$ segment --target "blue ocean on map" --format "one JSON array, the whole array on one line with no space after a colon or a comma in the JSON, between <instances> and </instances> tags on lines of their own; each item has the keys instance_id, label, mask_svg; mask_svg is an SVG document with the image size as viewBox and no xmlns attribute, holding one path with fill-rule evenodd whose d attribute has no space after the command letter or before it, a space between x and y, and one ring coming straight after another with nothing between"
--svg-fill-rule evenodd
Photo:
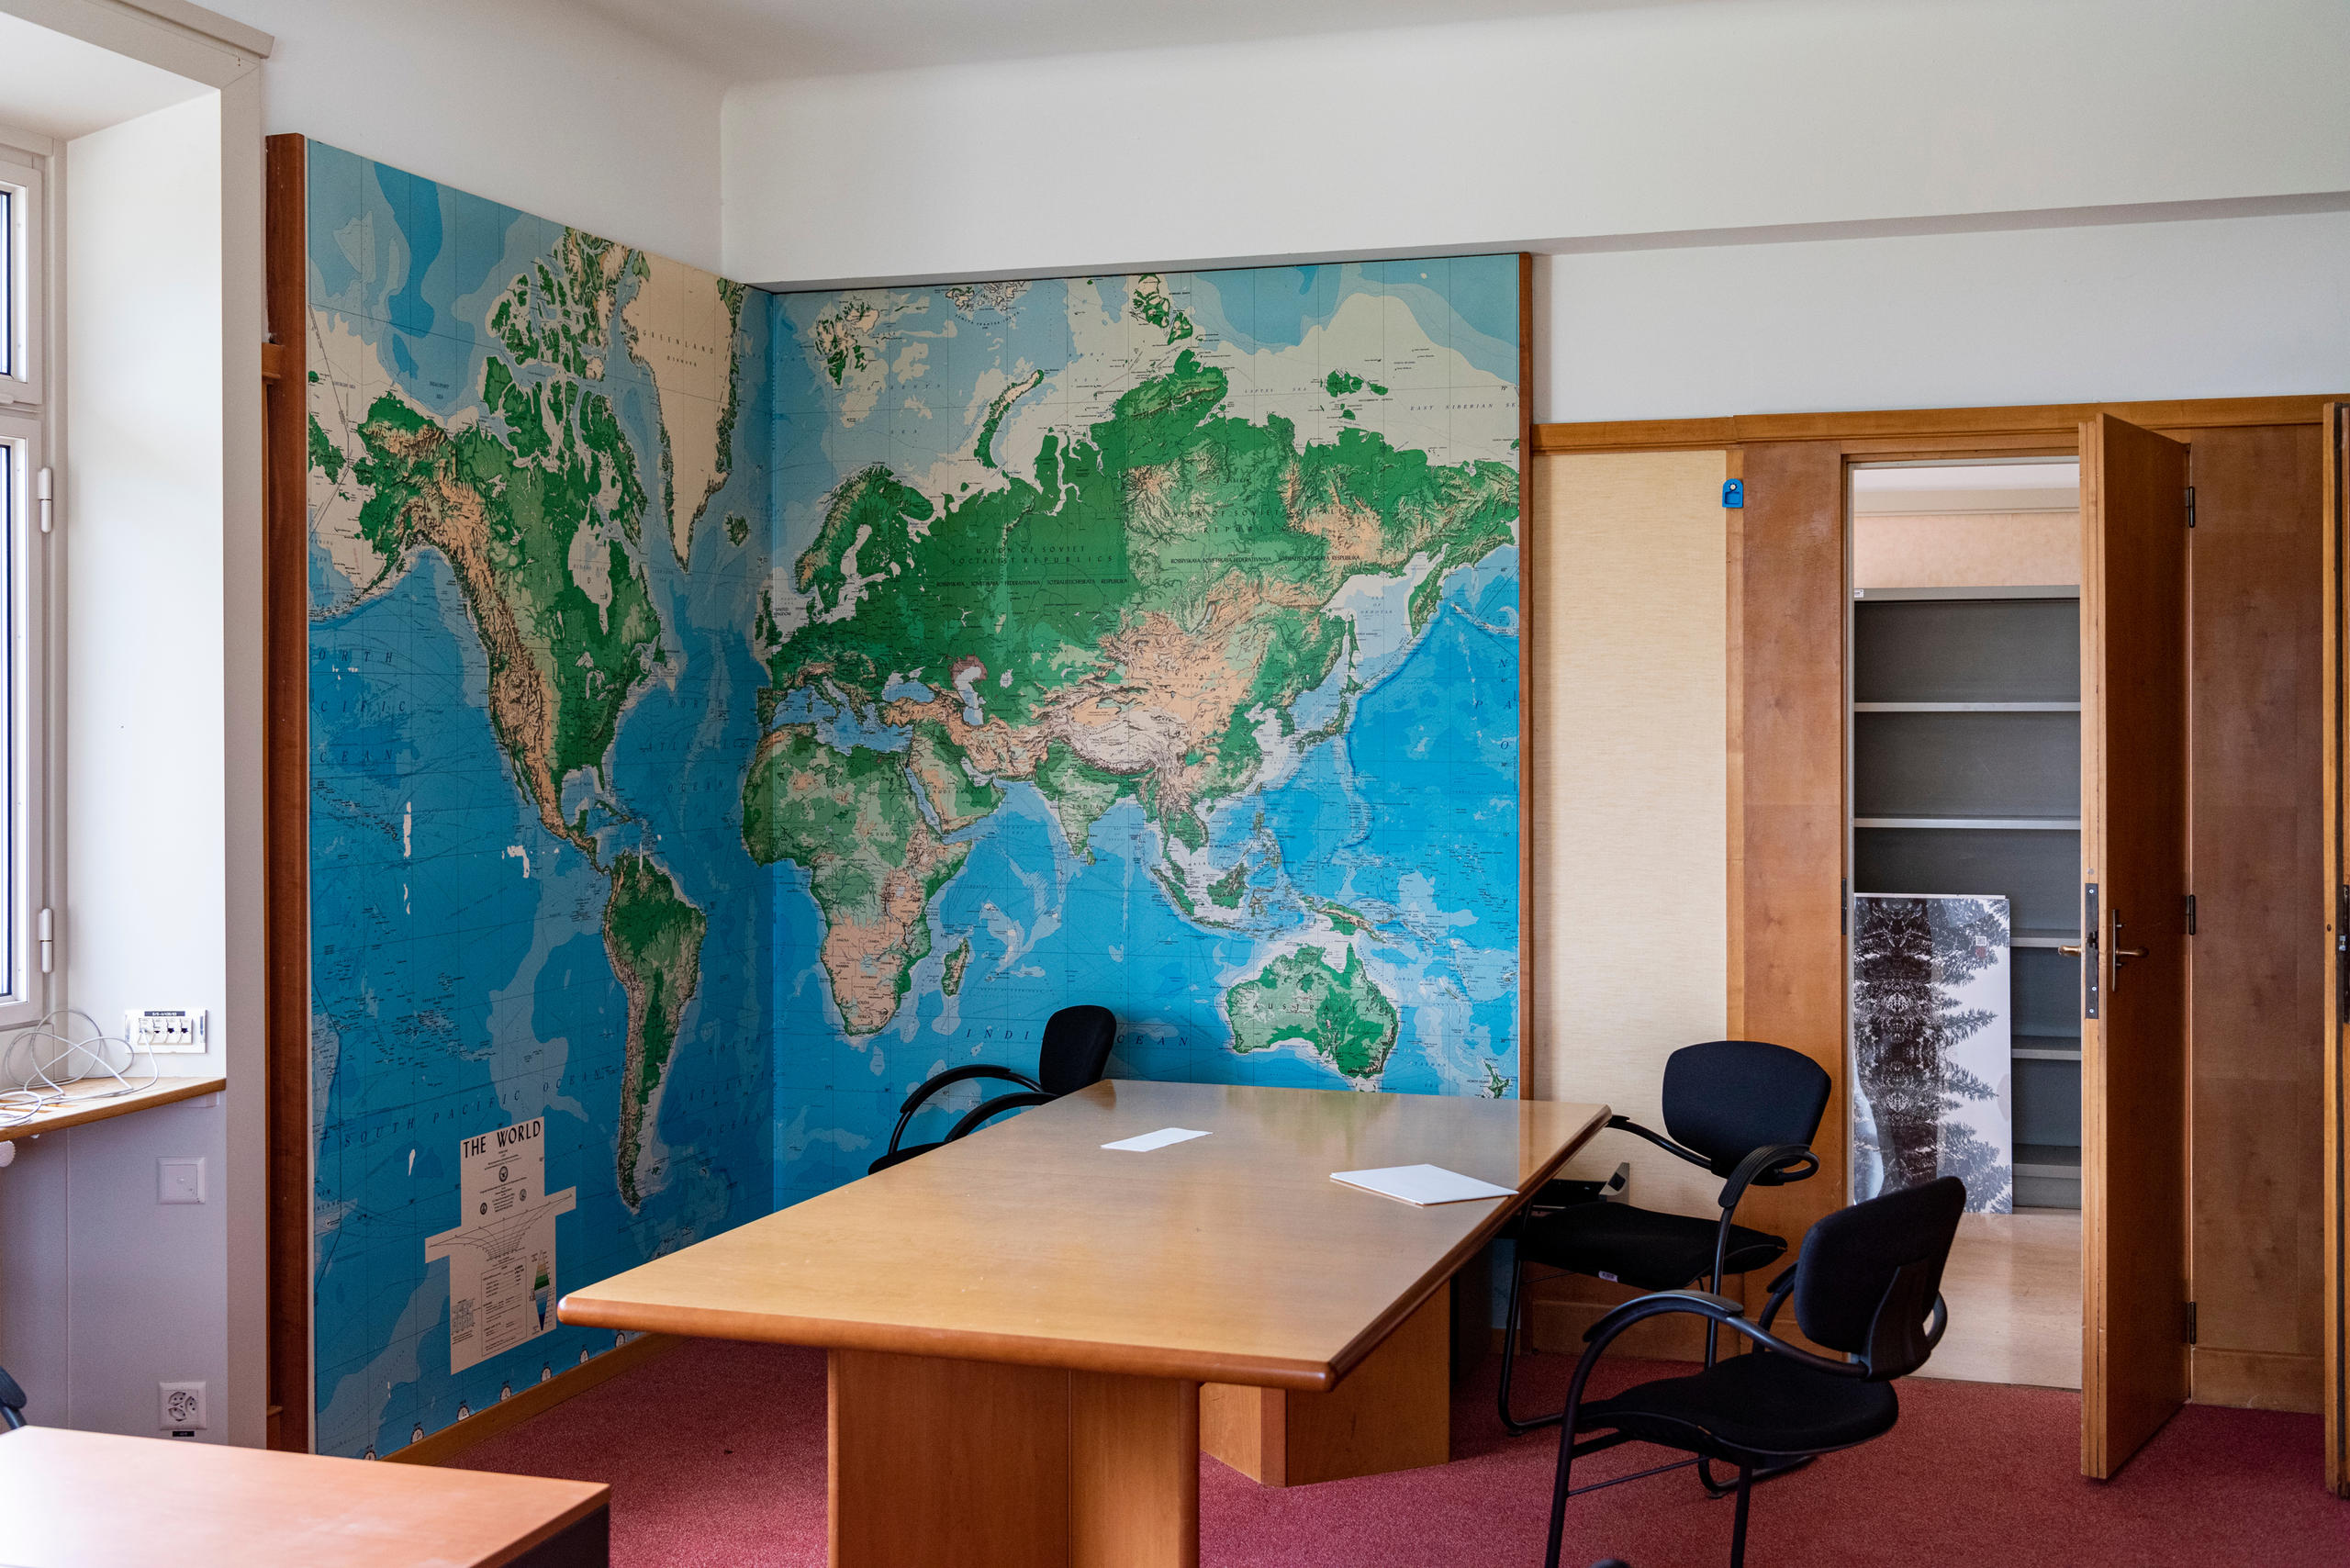
<instances>
[{"instance_id":1,"label":"blue ocean on map","mask_svg":"<svg viewBox=\"0 0 2350 1568\"><path fill-rule=\"evenodd\" d=\"M483 1294L442 1244L469 1225L465 1140L542 1121L551 1297L858 1177L885 1145L908 1090L946 1066L986 1059L1031 1072L1045 1019L1071 1002L1105 1002L1121 1019L1113 1075L1457 1094L1515 1094L1518 1077L1518 563L1511 543L1353 576L1320 613L1346 621L1343 650L1319 686L1251 716L1263 758L1256 775L1205 804L1196 844L1177 844L1130 790L1086 824L1034 777L976 778L998 804L944 835L968 856L922 908L929 942L877 1030L849 1034L822 955L828 929L808 865L755 863L745 839L744 790L763 736L797 724L831 750L909 756L913 730L880 710L951 694L946 671L901 672L861 700L770 663L813 612L803 563L848 479L884 466L941 508L1035 473L1039 454L1110 417L1118 397L1188 355L1230 377L1226 416L1326 444L1363 430L1438 464L1516 465L1517 259L1483 257L800 295L744 294L722 358L733 415L681 562L666 510L666 475L691 471L671 347L699 330L664 318L620 324L656 275L635 252L583 251L562 227L313 143L309 176L313 504L310 665L316 1444L320 1452L384 1455L615 1346L616 1339ZM543 812L492 693L504 613L482 575L554 563L475 559L414 539L381 557L399 516L361 507L405 429L519 439L499 376L551 409L558 458L588 440L582 401L608 410L650 502L563 563L564 615L611 616L616 577L640 576L656 625L599 765L573 771ZM1392 1048L1355 1080L1300 1037L1239 1051L1226 994L1283 959L1312 952L1359 965L1393 1018ZM608 922L621 862L654 866L703 925L674 1041L655 1054ZM581 254L612 258L600 338L559 350L510 310L582 319ZM942 1096L912 1135L932 1138L979 1096L971 1085ZM632 1164L622 1106L627 1084L651 1082ZM460 510L498 500L496 487L415 503Z\"/></svg>"}]
</instances>

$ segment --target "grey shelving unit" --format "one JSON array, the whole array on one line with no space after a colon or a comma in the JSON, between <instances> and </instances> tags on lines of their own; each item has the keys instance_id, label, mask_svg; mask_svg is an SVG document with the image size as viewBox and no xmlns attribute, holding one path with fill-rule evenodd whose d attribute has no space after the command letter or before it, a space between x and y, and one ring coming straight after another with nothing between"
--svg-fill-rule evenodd
<instances>
[{"instance_id":1,"label":"grey shelving unit","mask_svg":"<svg viewBox=\"0 0 2350 1568\"><path fill-rule=\"evenodd\" d=\"M2078 960L2057 950L2076 941L2080 828L2079 597L2076 586L2041 588L1882 589L1855 592L1852 627L1851 769L1852 890L1860 892L2005 895L2010 902L2015 1201L2019 1207L2080 1207L2081 1040L2077 1008Z\"/></svg>"}]
</instances>

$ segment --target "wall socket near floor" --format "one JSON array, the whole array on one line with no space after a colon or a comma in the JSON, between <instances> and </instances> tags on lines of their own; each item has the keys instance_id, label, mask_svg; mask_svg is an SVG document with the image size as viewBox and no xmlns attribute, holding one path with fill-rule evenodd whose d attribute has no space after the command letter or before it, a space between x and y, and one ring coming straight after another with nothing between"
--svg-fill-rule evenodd
<instances>
[{"instance_id":1,"label":"wall socket near floor","mask_svg":"<svg viewBox=\"0 0 2350 1568\"><path fill-rule=\"evenodd\" d=\"M202 1054L207 1047L207 1011L202 1009L147 1009L126 1011L124 1037L135 1051L151 1054Z\"/></svg>"},{"instance_id":2,"label":"wall socket near floor","mask_svg":"<svg viewBox=\"0 0 2350 1568\"><path fill-rule=\"evenodd\" d=\"M206 1383L202 1381L187 1382L163 1382L160 1383L160 1428L175 1437L192 1437L195 1432L207 1428Z\"/></svg>"}]
</instances>

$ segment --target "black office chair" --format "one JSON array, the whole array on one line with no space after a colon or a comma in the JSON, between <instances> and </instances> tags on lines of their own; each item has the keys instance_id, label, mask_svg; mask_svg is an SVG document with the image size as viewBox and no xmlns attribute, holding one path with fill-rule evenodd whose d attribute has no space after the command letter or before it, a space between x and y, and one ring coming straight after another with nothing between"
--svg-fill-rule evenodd
<instances>
[{"instance_id":1,"label":"black office chair","mask_svg":"<svg viewBox=\"0 0 2350 1568\"><path fill-rule=\"evenodd\" d=\"M1820 1168L1810 1148L1832 1090L1830 1075L1811 1058L1784 1047L1759 1041L1722 1040L1688 1046L1673 1052L1666 1064L1661 1099L1669 1138L1619 1115L1607 1123L1728 1180L1718 1197L1718 1219L1662 1213L1619 1202L1585 1202L1532 1215L1516 1229L1497 1401L1502 1422L1514 1436L1558 1422L1559 1414L1521 1419L1513 1413L1511 1399L1525 1267L1530 1262L1654 1291L1678 1289L1706 1276L1708 1290L1719 1291L1725 1274L1768 1267L1787 1251L1784 1238L1732 1223L1737 1205L1751 1186L1776 1186L1806 1179ZM1725 1495L1707 1470L1700 1470L1708 1490ZM1715 1333L1708 1328L1706 1361L1714 1360Z\"/></svg>"},{"instance_id":2,"label":"black office chair","mask_svg":"<svg viewBox=\"0 0 2350 1568\"><path fill-rule=\"evenodd\" d=\"M1730 1568L1743 1568L1751 1485L1760 1471L1865 1443L1893 1428L1900 1412L1891 1383L1923 1365L1947 1327L1948 1311L1938 1288L1965 1201L1964 1184L1953 1176L1840 1210L1811 1226L1795 1266L1774 1280L1759 1323L1745 1318L1743 1304L1708 1292L1672 1291L1643 1296L1616 1308L1593 1327L1572 1380L1564 1414L1544 1564L1559 1568L1566 1499L1573 1495L1714 1459L1738 1467ZM1675 1313L1697 1315L1753 1340L1754 1352L1721 1360L1694 1375L1650 1381L1603 1401L1583 1402L1587 1379L1612 1340L1638 1321ZM1633 1440L1675 1449L1693 1457L1579 1488L1570 1485L1573 1461ZM1839 1361L1801 1350L1771 1332L1774 1316L1791 1299L1800 1330L1816 1343L1854 1359ZM1586 1430L1606 1434L1576 1442Z\"/></svg>"},{"instance_id":3,"label":"black office chair","mask_svg":"<svg viewBox=\"0 0 2350 1568\"><path fill-rule=\"evenodd\" d=\"M0 1429L15 1429L25 1426L22 1411L28 1399L23 1389L4 1369L0 1369Z\"/></svg>"},{"instance_id":4,"label":"black office chair","mask_svg":"<svg viewBox=\"0 0 2350 1568\"><path fill-rule=\"evenodd\" d=\"M1005 1112L1045 1103L1100 1081L1115 1039L1117 1020L1105 1007L1088 1004L1061 1008L1048 1019L1040 1047L1037 1077L1034 1080L1004 1067L977 1062L947 1070L925 1081L905 1100L886 1152L869 1165L868 1173L876 1173L967 1136L992 1117ZM936 1092L954 1084L979 1079L1001 1080L1023 1086L1024 1091L985 1101L967 1113L938 1141L901 1147L901 1140L915 1113Z\"/></svg>"}]
</instances>

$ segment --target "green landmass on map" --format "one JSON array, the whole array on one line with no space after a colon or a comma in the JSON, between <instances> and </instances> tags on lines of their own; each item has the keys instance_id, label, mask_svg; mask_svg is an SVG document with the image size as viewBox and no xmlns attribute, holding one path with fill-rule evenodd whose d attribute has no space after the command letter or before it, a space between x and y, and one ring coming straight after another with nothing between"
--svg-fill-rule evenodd
<instances>
[{"instance_id":1,"label":"green landmass on map","mask_svg":"<svg viewBox=\"0 0 2350 1568\"><path fill-rule=\"evenodd\" d=\"M631 532L644 505L631 452L601 398L554 378L504 392L508 438L479 422L450 431L392 391L378 397L358 431L364 449L353 473L371 490L358 525L390 570L416 545L432 545L450 562L487 657L490 721L526 794L548 830L592 853L592 841L560 814L561 782L578 768L601 769L629 697L650 667L662 631L643 572L614 531Z\"/></svg>"},{"instance_id":2,"label":"green landmass on map","mask_svg":"<svg viewBox=\"0 0 2350 1568\"><path fill-rule=\"evenodd\" d=\"M1257 977L1228 990L1224 1002L1233 1034L1233 1050L1244 1054L1294 1041L1304 1043L1349 1080L1365 1082L1377 1080L1398 1036L1399 1013L1349 945L1343 969L1331 969L1319 946L1305 946L1270 959Z\"/></svg>"},{"instance_id":3,"label":"green landmass on map","mask_svg":"<svg viewBox=\"0 0 2350 1568\"><path fill-rule=\"evenodd\" d=\"M971 957L971 946L968 936L958 935L943 958L940 988L943 994L949 997L958 994Z\"/></svg>"},{"instance_id":4,"label":"green landmass on map","mask_svg":"<svg viewBox=\"0 0 2350 1568\"><path fill-rule=\"evenodd\" d=\"M819 953L845 1029L851 1036L869 1035L887 1025L910 986L912 969L930 950L928 908L931 899L968 857L968 845L946 845L921 813L902 754L856 746L842 750L822 741L811 725L787 725L765 736L744 782L743 834L750 854L761 866L789 860L804 869L826 925Z\"/></svg>"},{"instance_id":5,"label":"green landmass on map","mask_svg":"<svg viewBox=\"0 0 2350 1568\"><path fill-rule=\"evenodd\" d=\"M909 764L925 793L944 832L952 834L990 815L1002 803L1003 792L1000 787L973 779L942 724L928 722L914 727L909 746Z\"/></svg>"},{"instance_id":6,"label":"green landmass on map","mask_svg":"<svg viewBox=\"0 0 2350 1568\"><path fill-rule=\"evenodd\" d=\"M1263 758L1256 730L1261 713L1293 734L1292 704L1326 677L1348 646L1348 622L1321 608L1350 576L1399 572L1419 554L1432 558L1427 583L1510 541L1518 500L1516 468L1489 461L1445 466L1367 430L1304 444L1279 414L1257 424L1225 411L1228 378L1185 350L1164 374L1128 390L1080 440L1045 436L1031 476L966 495L931 498L883 465L859 470L834 491L816 539L793 566L811 616L770 653L772 690L828 682L857 705L880 704L890 724L934 723L985 775L1038 782L1078 846L1118 779L1175 843L1194 849L1205 843L1204 811L1248 784ZM924 682L932 698L885 700L893 677ZM1416 627L1436 602L1413 596Z\"/></svg>"},{"instance_id":7,"label":"green landmass on map","mask_svg":"<svg viewBox=\"0 0 2350 1568\"><path fill-rule=\"evenodd\" d=\"M607 955L627 997L628 1010L616 1162L620 1195L632 1211L643 1203L638 1173L646 1118L673 1056L683 1014L699 982L699 958L707 927L705 913L686 900L671 875L641 852L617 856L610 868L611 890L603 918Z\"/></svg>"},{"instance_id":8,"label":"green landmass on map","mask_svg":"<svg viewBox=\"0 0 2350 1568\"><path fill-rule=\"evenodd\" d=\"M1208 885L1208 897L1213 903L1226 909L1237 909L1245 896L1248 869L1248 862L1244 860L1235 864L1226 874Z\"/></svg>"}]
</instances>

